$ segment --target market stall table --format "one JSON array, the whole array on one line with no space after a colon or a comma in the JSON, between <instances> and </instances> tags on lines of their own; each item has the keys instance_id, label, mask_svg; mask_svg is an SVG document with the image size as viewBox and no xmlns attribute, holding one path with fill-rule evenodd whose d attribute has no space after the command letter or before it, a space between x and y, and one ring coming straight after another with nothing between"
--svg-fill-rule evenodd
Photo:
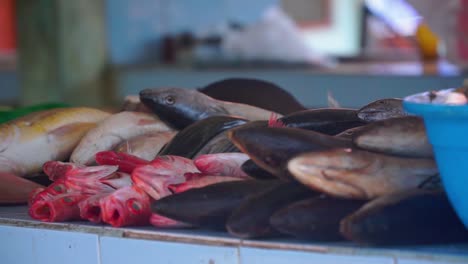
<instances>
[{"instance_id":1,"label":"market stall table","mask_svg":"<svg viewBox=\"0 0 468 264\"><path fill-rule=\"evenodd\" d=\"M243 263L321 263L348 264L352 263L369 264L406 264L421 263L425 264L448 263L468 263L468 244L394 247L364 247L349 242L323 243L290 239L276 239L246 240L230 237L227 233L196 229L174 230L159 230L153 227L115 228L105 225L97 225L86 222L48 223L33 220L27 215L27 206L0 207L0 264L19 263L85 263L89 264L148 263Z\"/></svg>"}]
</instances>

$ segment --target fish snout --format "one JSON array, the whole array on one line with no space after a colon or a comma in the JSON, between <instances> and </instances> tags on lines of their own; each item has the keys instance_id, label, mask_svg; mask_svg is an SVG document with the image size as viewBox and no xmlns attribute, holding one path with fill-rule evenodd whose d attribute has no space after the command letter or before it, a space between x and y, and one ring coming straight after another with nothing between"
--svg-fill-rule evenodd
<instances>
[{"instance_id":1,"label":"fish snout","mask_svg":"<svg viewBox=\"0 0 468 264\"><path fill-rule=\"evenodd\" d=\"M154 94L154 90L152 89L144 89L139 92L139 95L140 99L150 99L152 98Z\"/></svg>"}]
</instances>

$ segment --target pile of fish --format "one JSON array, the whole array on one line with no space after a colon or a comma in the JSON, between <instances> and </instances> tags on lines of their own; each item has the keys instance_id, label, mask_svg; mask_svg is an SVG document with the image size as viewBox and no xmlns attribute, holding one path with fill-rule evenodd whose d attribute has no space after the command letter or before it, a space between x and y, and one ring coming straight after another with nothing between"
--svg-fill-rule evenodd
<instances>
[{"instance_id":1,"label":"pile of fish","mask_svg":"<svg viewBox=\"0 0 468 264\"><path fill-rule=\"evenodd\" d=\"M40 112L0 125L0 203L29 203L29 216L44 221L68 221L81 219L118 226L152 225L158 228L205 228L226 231L238 238L263 238L291 236L312 241L334 241L349 240L365 244L407 244L455 242L466 241L468 233L450 205L440 182L432 148L427 139L422 119L404 113L401 99L392 98L375 101L359 109L333 108L307 109L281 88L268 82L249 79L227 79L196 90L176 88L145 89L137 96L128 97L122 111L113 114L90 108L68 108ZM28 177L44 173L51 182L46 186L30 181ZM264 95L255 95L255 89L243 89L259 86Z\"/></svg>"}]
</instances>

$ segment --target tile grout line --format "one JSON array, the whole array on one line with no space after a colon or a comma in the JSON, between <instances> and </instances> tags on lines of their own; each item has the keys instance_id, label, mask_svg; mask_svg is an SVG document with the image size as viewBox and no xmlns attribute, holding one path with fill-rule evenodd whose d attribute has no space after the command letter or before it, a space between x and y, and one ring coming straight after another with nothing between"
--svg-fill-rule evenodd
<instances>
[{"instance_id":1,"label":"tile grout line","mask_svg":"<svg viewBox=\"0 0 468 264\"><path fill-rule=\"evenodd\" d=\"M97 235L97 250L98 264L102 264L101 248L101 235Z\"/></svg>"}]
</instances>

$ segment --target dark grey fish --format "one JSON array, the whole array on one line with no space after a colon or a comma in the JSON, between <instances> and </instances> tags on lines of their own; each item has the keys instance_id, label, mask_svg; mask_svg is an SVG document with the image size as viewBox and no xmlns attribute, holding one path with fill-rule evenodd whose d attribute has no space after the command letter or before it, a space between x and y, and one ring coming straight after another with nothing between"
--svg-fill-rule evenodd
<instances>
[{"instance_id":1,"label":"dark grey fish","mask_svg":"<svg viewBox=\"0 0 468 264\"><path fill-rule=\"evenodd\" d=\"M362 125L364 126L360 126L348 129L334 136L347 139L351 139L353 138L355 134L365 129L367 125Z\"/></svg>"},{"instance_id":2,"label":"dark grey fish","mask_svg":"<svg viewBox=\"0 0 468 264\"><path fill-rule=\"evenodd\" d=\"M243 171L248 175L256 179L263 180L269 180L278 178L269 172L263 169L253 162L254 161L250 159L246 161L241 165L242 172Z\"/></svg>"},{"instance_id":3,"label":"dark grey fish","mask_svg":"<svg viewBox=\"0 0 468 264\"><path fill-rule=\"evenodd\" d=\"M231 116L213 116L201 120L193 124L178 132L166 146L160 151L158 155L175 155L188 158L192 158L210 142L214 138L221 133L225 131L249 122L247 120Z\"/></svg>"},{"instance_id":4,"label":"dark grey fish","mask_svg":"<svg viewBox=\"0 0 468 264\"><path fill-rule=\"evenodd\" d=\"M159 89L148 89L140 91L140 99L143 104L150 109L162 120L166 123L178 129L182 129L198 121L211 116L227 115L238 116L250 120L268 120L272 112L264 109L244 104L227 102L214 99L196 90L177 88L161 88Z\"/></svg>"},{"instance_id":5,"label":"dark grey fish","mask_svg":"<svg viewBox=\"0 0 468 264\"><path fill-rule=\"evenodd\" d=\"M217 135L209 141L195 154L193 158L206 154L223 153L240 152L240 151L230 140L227 135L227 131L224 131Z\"/></svg>"},{"instance_id":6,"label":"dark grey fish","mask_svg":"<svg viewBox=\"0 0 468 264\"><path fill-rule=\"evenodd\" d=\"M323 108L321 109L311 109L293 113L278 119L288 127L298 128L310 130L330 135L335 135L348 129L364 125L367 123L358 118L356 109L334 108Z\"/></svg>"},{"instance_id":7,"label":"dark grey fish","mask_svg":"<svg viewBox=\"0 0 468 264\"><path fill-rule=\"evenodd\" d=\"M308 130L294 128L276 127L255 127L241 126L228 132L229 137L234 144L243 152L247 154L255 163L263 169L280 178L287 179L292 178L286 169L287 161L300 153L326 150L331 148L348 147L352 145L350 140L335 137Z\"/></svg>"},{"instance_id":8,"label":"dark grey fish","mask_svg":"<svg viewBox=\"0 0 468 264\"><path fill-rule=\"evenodd\" d=\"M386 99L381 99L373 102L365 106L358 110L358 117L364 121L368 122L372 122L376 121L383 120L390 118L406 116L408 115L403 108L403 100L396 98L388 98Z\"/></svg>"},{"instance_id":9,"label":"dark grey fish","mask_svg":"<svg viewBox=\"0 0 468 264\"><path fill-rule=\"evenodd\" d=\"M243 78L230 78L219 81L217 81L197 90L215 99L225 101L245 104L254 106L282 114L288 114L306 109L303 105L296 100L291 94L277 85L267 81L255 79Z\"/></svg>"},{"instance_id":10,"label":"dark grey fish","mask_svg":"<svg viewBox=\"0 0 468 264\"><path fill-rule=\"evenodd\" d=\"M193 189L168 196L154 202L152 206L152 211L169 218L198 226L219 229L225 229L226 222L232 211L239 206L242 201L250 196L279 185L281 183L276 180L270 181L245 180L241 181L235 181L219 183L200 188Z\"/></svg>"},{"instance_id":11,"label":"dark grey fish","mask_svg":"<svg viewBox=\"0 0 468 264\"><path fill-rule=\"evenodd\" d=\"M279 209L291 203L317 195L317 193L297 183L293 182L285 183L287 182L252 196L244 201L233 211L226 224L226 228L231 235L242 238L254 238L274 235L276 232L269 223L269 220L272 214Z\"/></svg>"},{"instance_id":12,"label":"dark grey fish","mask_svg":"<svg viewBox=\"0 0 468 264\"><path fill-rule=\"evenodd\" d=\"M270 218L270 225L275 229L284 234L288 234L300 238L310 239L316 241L337 241L345 239L339 232L340 222L344 217L359 209L365 202L361 200L353 200L333 198L323 195L299 201L282 208L274 213Z\"/></svg>"},{"instance_id":13,"label":"dark grey fish","mask_svg":"<svg viewBox=\"0 0 468 264\"><path fill-rule=\"evenodd\" d=\"M360 148L372 151L395 155L408 157L423 158L433 158L433 152L432 147L427 137L424 122L422 118L414 116L405 116L407 117L392 118L385 120L375 122L368 125L353 136L353 143Z\"/></svg>"},{"instance_id":14,"label":"dark grey fish","mask_svg":"<svg viewBox=\"0 0 468 264\"><path fill-rule=\"evenodd\" d=\"M364 244L385 245L405 245L453 243L457 242L468 241L468 233L466 228L457 216L445 194L443 191L429 191L417 189L380 197L366 204L360 209L342 220L340 226L340 231L344 236L350 240Z\"/></svg>"}]
</instances>

